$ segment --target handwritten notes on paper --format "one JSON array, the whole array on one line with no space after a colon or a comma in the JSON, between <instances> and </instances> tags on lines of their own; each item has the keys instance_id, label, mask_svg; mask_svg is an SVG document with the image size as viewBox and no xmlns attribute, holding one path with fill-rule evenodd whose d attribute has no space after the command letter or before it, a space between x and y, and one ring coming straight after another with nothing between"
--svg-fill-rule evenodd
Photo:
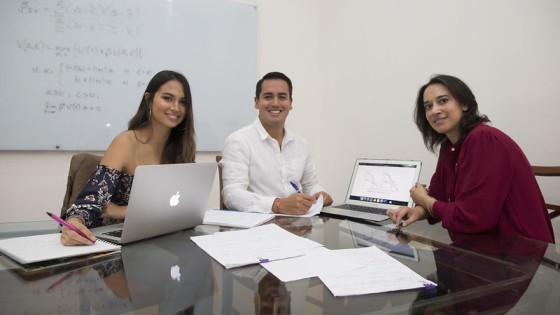
<instances>
[{"instance_id":1,"label":"handwritten notes on paper","mask_svg":"<svg viewBox=\"0 0 560 315\"><path fill-rule=\"evenodd\" d=\"M361 268L348 271L341 271L333 270L319 275L320 280L331 290L334 296L346 296L386 292L426 287L427 285L435 286L436 284L425 279L401 263L374 246L373 247L351 249L337 250L338 253L358 264L362 266Z\"/></svg>"},{"instance_id":2,"label":"handwritten notes on paper","mask_svg":"<svg viewBox=\"0 0 560 315\"><path fill-rule=\"evenodd\" d=\"M197 236L190 238L194 242L227 269L247 265L305 255L310 249L323 246L321 244L295 235L281 228L275 224L269 224L249 229L236 231L220 232L210 235Z\"/></svg>"},{"instance_id":3,"label":"handwritten notes on paper","mask_svg":"<svg viewBox=\"0 0 560 315\"><path fill-rule=\"evenodd\" d=\"M434 283L425 279L375 246L370 247L338 250L329 250L325 248L316 248L309 251L307 255L293 258L266 263L261 265L278 278L285 282L318 276L335 296L348 296L421 288L428 285L435 285Z\"/></svg>"},{"instance_id":4,"label":"handwritten notes on paper","mask_svg":"<svg viewBox=\"0 0 560 315\"><path fill-rule=\"evenodd\" d=\"M190 238L198 245L227 269L247 265L260 263L265 268L284 282L318 276L335 296L347 296L421 288L428 286L436 286L436 284L425 279L375 246L360 248L336 250L328 250L320 244L305 238L297 236L286 231L275 224L268 224L263 226L239 231L219 232L211 235L197 236Z\"/></svg>"}]
</instances>

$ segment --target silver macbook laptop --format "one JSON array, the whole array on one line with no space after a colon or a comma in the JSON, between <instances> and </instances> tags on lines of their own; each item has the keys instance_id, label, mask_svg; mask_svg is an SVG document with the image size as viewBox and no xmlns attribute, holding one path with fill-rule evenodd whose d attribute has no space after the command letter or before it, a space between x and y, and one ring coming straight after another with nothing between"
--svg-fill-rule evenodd
<instances>
[{"instance_id":1,"label":"silver macbook laptop","mask_svg":"<svg viewBox=\"0 0 560 315\"><path fill-rule=\"evenodd\" d=\"M193 227L202 223L214 181L218 163L195 163L150 165L138 166L136 169L124 223L90 229L97 238L120 244L128 243L159 235Z\"/></svg>"},{"instance_id":2,"label":"silver macbook laptop","mask_svg":"<svg viewBox=\"0 0 560 315\"><path fill-rule=\"evenodd\" d=\"M349 186L344 203L336 206L323 208L322 213L332 214L346 217L363 219L374 221L382 221L388 219L386 213L388 209L404 206L413 207L413 202L409 193L410 188L418 181L421 168L421 161L407 160L357 159L355 163Z\"/></svg>"}]
</instances>

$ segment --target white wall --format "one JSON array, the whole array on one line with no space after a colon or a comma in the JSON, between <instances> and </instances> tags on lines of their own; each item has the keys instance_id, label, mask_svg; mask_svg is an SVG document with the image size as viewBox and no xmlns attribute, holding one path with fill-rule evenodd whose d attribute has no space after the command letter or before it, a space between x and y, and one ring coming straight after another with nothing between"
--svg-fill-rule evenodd
<instances>
[{"instance_id":1,"label":"white wall","mask_svg":"<svg viewBox=\"0 0 560 315\"><path fill-rule=\"evenodd\" d=\"M478 99L481 112L487 114L495 126L509 134L522 148L533 164L560 165L560 71L560 2L556 0L422 0L256 0L243 2L258 4L258 77L269 71L283 71L294 81L294 108L288 120L288 127L309 139L322 183L337 201L344 197L354 159L361 157L406 158L423 160L424 165L420 181L428 182L435 167L436 156L427 151L413 122L412 115L417 90L434 73L444 73L458 76L470 85ZM0 222L45 219L45 211L59 209L64 195L69 161L73 152L0 152ZM545 198L560 202L560 184L548 181L542 185ZM213 161L215 152L198 154L197 161ZM219 196L216 183L209 206L218 206ZM253 106L252 100L247 100L247 106Z\"/></svg>"}]
</instances>

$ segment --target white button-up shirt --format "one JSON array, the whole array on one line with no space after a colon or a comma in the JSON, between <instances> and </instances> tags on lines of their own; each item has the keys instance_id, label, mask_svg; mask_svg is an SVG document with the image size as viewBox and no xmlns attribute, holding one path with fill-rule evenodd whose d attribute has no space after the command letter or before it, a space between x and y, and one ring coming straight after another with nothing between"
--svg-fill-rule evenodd
<instances>
[{"instance_id":1,"label":"white button-up shirt","mask_svg":"<svg viewBox=\"0 0 560 315\"><path fill-rule=\"evenodd\" d=\"M281 148L277 141L269 135L258 118L252 124L234 132L226 139L221 160L223 186L222 197L227 208L237 210L270 213L275 198L284 198L297 192L289 181L294 181L304 194L313 194L324 190L318 182L314 165L310 157L307 142L301 137L285 129L285 133Z\"/></svg>"}]
</instances>

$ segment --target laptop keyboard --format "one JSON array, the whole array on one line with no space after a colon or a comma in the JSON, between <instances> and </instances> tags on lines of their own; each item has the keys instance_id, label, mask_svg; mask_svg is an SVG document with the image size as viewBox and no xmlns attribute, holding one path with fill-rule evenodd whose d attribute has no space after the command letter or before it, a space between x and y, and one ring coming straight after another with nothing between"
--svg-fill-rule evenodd
<instances>
[{"instance_id":1,"label":"laptop keyboard","mask_svg":"<svg viewBox=\"0 0 560 315\"><path fill-rule=\"evenodd\" d=\"M348 204L343 204L335 207L348 210L352 210L361 212L377 214L382 215L386 215L387 213L387 209L377 208Z\"/></svg>"},{"instance_id":2,"label":"laptop keyboard","mask_svg":"<svg viewBox=\"0 0 560 315\"><path fill-rule=\"evenodd\" d=\"M102 233L102 234L114 237L121 237L122 235L122 229L118 229L120 230L116 230Z\"/></svg>"}]
</instances>

